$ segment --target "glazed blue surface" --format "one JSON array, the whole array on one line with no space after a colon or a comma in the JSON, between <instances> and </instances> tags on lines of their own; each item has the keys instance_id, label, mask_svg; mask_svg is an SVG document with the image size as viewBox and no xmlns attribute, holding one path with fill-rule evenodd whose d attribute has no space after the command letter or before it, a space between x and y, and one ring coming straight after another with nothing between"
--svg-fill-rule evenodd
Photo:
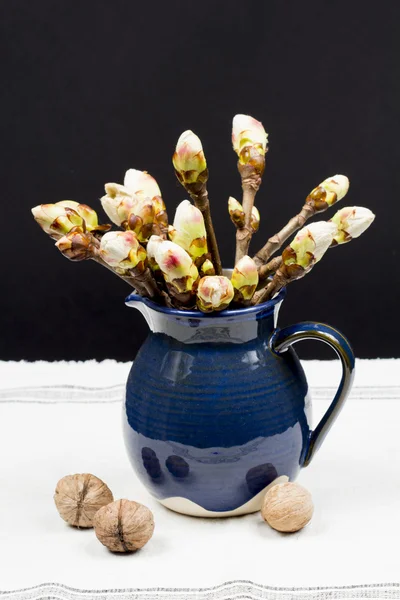
<instances>
[{"instance_id":1,"label":"glazed blue surface","mask_svg":"<svg viewBox=\"0 0 400 600\"><path fill-rule=\"evenodd\" d=\"M246 309L208 314L176 310L158 306L146 299L131 294L126 303L139 309L149 323L150 333L134 361L127 383L124 416L124 437L132 465L142 482L156 498L184 497L211 511L229 511L242 506L278 476L285 475L294 479L316 442L310 429L311 410L307 383L300 363L292 347L281 353L274 348L299 332L299 326L283 335L275 329L278 311L284 296L283 291L274 301ZM309 329L300 331L298 339L313 336ZM339 391L336 403L340 405L348 388ZM318 337L336 332L327 326L329 330ZM321 435L325 435L333 416Z\"/></svg>"}]
</instances>

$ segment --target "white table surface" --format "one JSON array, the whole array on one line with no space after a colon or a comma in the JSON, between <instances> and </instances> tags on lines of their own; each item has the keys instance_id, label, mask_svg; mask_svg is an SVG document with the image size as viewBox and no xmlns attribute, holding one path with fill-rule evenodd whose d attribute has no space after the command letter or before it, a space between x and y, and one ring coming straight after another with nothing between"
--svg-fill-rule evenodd
<instances>
[{"instance_id":1,"label":"white table surface","mask_svg":"<svg viewBox=\"0 0 400 600\"><path fill-rule=\"evenodd\" d=\"M178 515L159 505L136 479L127 458L121 434L121 393L130 365L111 361L79 363L0 363L0 590L7 591L53 582L74 588L93 590L137 588L205 588L236 580L249 580L263 586L335 586L400 582L400 561L397 542L400 536L400 360L359 361L356 379L350 399L312 464L301 472L299 480L313 495L315 510L312 522L298 534L282 535L269 528L257 514L227 519L199 519ZM61 476L75 472L92 472L104 480L117 498L129 498L145 504L154 512L156 525L154 537L142 551L128 556L113 555L98 542L92 530L76 530L67 526L58 515L53 502L54 487ZM310 361L304 363L313 394L315 422L325 409L339 377L340 368L337 361L326 362ZM58 592L46 592L48 597L68 597L57 588ZM397 586L386 597L400 598ZM45 597L33 592L29 597Z\"/></svg>"}]
</instances>

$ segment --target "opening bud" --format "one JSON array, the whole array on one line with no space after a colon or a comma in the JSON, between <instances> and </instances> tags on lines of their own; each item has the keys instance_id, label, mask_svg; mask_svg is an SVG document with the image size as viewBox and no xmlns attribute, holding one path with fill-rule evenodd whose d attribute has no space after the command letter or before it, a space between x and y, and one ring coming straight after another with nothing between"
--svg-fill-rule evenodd
<instances>
[{"instance_id":1,"label":"opening bud","mask_svg":"<svg viewBox=\"0 0 400 600\"><path fill-rule=\"evenodd\" d=\"M107 183L105 186L106 195L100 199L103 209L111 221L118 226L127 220L130 211L133 207L136 201L136 200L132 195L127 188L119 184L113 183Z\"/></svg>"},{"instance_id":2,"label":"opening bud","mask_svg":"<svg viewBox=\"0 0 400 600\"><path fill-rule=\"evenodd\" d=\"M197 307L203 312L221 311L228 307L234 296L234 291L232 283L227 277L221 276L207 276L200 279L197 291Z\"/></svg>"},{"instance_id":3,"label":"opening bud","mask_svg":"<svg viewBox=\"0 0 400 600\"><path fill-rule=\"evenodd\" d=\"M36 221L45 232L55 239L58 239L71 231L74 227L79 227L83 232L85 229L85 221L73 208L56 204L43 204L30 209Z\"/></svg>"},{"instance_id":4,"label":"opening bud","mask_svg":"<svg viewBox=\"0 0 400 600\"><path fill-rule=\"evenodd\" d=\"M118 273L123 273L138 266L144 270L146 255L146 251L140 244L134 232L130 231L112 231L107 233L102 237L100 245L100 255L103 260L112 267L116 269Z\"/></svg>"},{"instance_id":5,"label":"opening bud","mask_svg":"<svg viewBox=\"0 0 400 600\"><path fill-rule=\"evenodd\" d=\"M71 208L77 212L85 221L86 230L90 232L91 231L108 231L111 227L111 225L99 225L98 220L98 216L95 210L89 206L85 204L81 204L75 201L69 200L62 200L64 201L57 202L56 205Z\"/></svg>"}]
</instances>

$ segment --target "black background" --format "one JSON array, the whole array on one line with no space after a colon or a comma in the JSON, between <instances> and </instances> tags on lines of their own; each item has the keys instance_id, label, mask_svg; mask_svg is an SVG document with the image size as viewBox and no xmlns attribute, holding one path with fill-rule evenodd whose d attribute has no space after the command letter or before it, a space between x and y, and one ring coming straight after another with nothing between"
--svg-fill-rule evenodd
<instances>
[{"instance_id":1,"label":"black background","mask_svg":"<svg viewBox=\"0 0 400 600\"><path fill-rule=\"evenodd\" d=\"M42 0L3 0L0 5L1 93L1 309L0 359L132 359L147 330L141 316L123 305L127 285L91 261L74 265L63 258L31 218L30 207L69 198L93 205L105 219L98 202L105 181L121 182L128 167L151 171L159 183L172 220L175 207L186 196L172 172L171 157L178 135L189 127L201 137L210 169L209 193L224 265L232 265L235 233L227 214L227 196L240 197L240 182L230 141L232 116L237 113L251 114L262 121L269 134L270 146L265 177L256 202L262 217L262 226L253 243L254 250L301 208L305 195L325 177L341 172L350 176L351 190L341 205L365 205L378 215L371 229L360 239L328 253L308 277L291 285L279 319L282 325L308 319L326 321L347 333L359 357L400 357L397 340L399 295L398 254L400 219L399 161L400 51L398 2L244 1L167 2ZM332 356L316 344L303 348L303 357Z\"/></svg>"}]
</instances>

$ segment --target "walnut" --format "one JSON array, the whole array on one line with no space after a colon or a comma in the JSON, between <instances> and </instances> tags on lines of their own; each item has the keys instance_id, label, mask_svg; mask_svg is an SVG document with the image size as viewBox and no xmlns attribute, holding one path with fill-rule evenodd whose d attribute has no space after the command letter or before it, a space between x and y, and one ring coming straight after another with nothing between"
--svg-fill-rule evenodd
<instances>
[{"instance_id":1,"label":"walnut","mask_svg":"<svg viewBox=\"0 0 400 600\"><path fill-rule=\"evenodd\" d=\"M273 486L265 495L261 510L261 513L265 521L273 528L281 532L294 532L300 530L311 520L313 513L313 504L311 494L304 488L296 483L287 482Z\"/></svg>"},{"instance_id":2,"label":"walnut","mask_svg":"<svg viewBox=\"0 0 400 600\"><path fill-rule=\"evenodd\" d=\"M93 525L97 537L101 543L114 552L133 552L143 547L153 535L154 527L154 520L152 512L145 506L133 501L124 499L115 501L100 509L96 514L93 521Z\"/></svg>"},{"instance_id":3,"label":"walnut","mask_svg":"<svg viewBox=\"0 0 400 600\"><path fill-rule=\"evenodd\" d=\"M68 475L62 478L57 484L54 497L56 506L61 517L68 523L73 526L85 528L92 527L93 517L100 508L113 501L113 497L112 493L106 484L93 474L82 474Z\"/></svg>"}]
</instances>

